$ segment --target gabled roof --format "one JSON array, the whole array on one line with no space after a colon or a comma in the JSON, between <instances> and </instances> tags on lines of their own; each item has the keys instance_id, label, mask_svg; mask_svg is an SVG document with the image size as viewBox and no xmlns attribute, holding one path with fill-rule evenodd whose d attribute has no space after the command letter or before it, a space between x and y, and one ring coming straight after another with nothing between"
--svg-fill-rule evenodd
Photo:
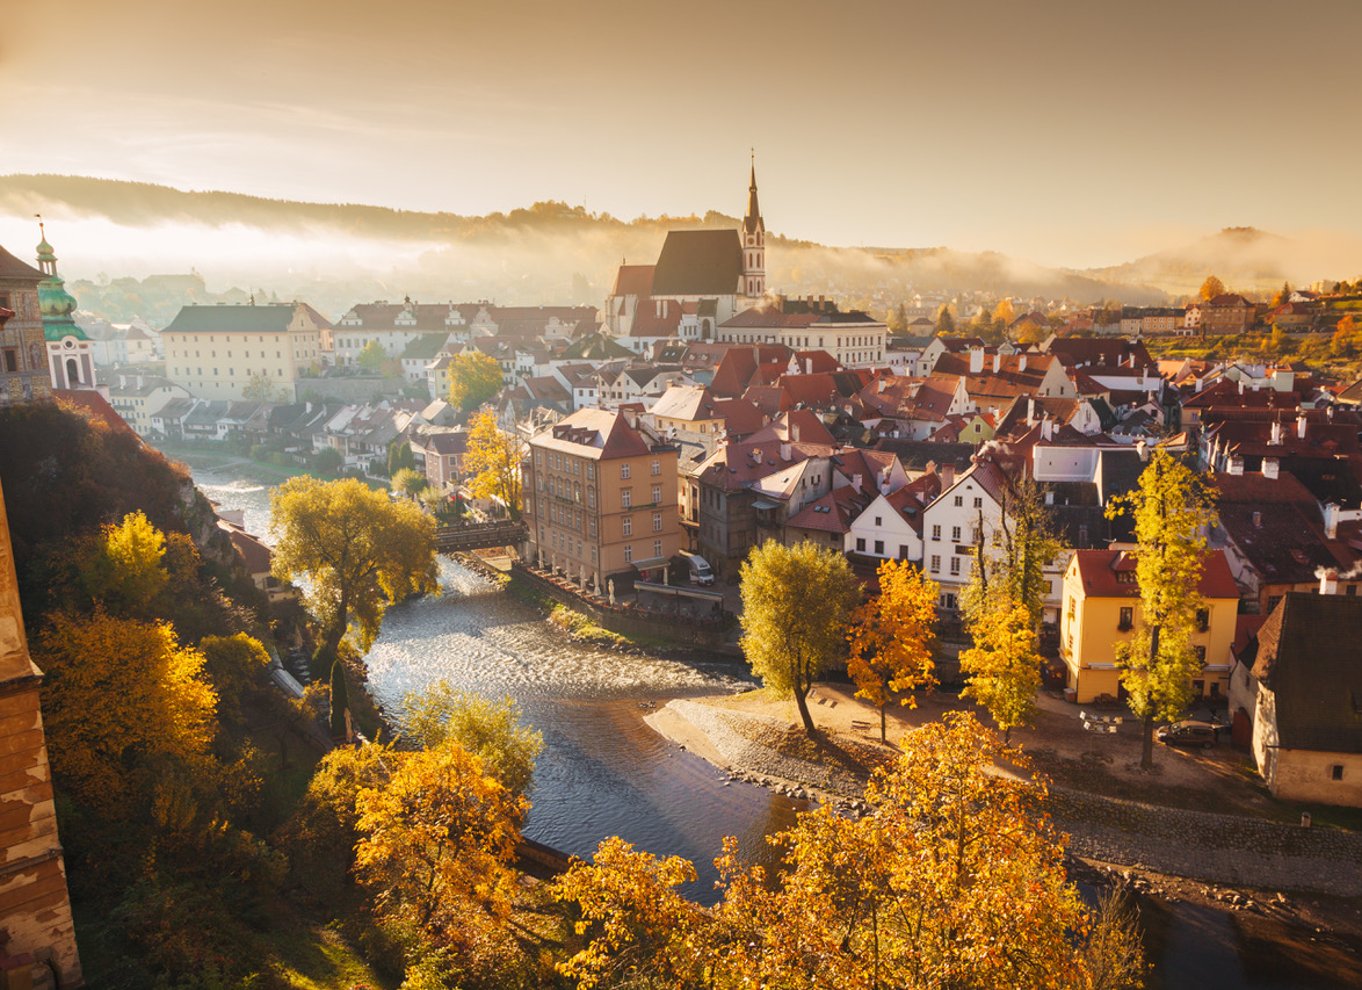
<instances>
[{"instance_id":1,"label":"gabled roof","mask_svg":"<svg viewBox=\"0 0 1362 990\"><path fill-rule=\"evenodd\" d=\"M1087 596L1106 598L1135 598L1139 596L1139 586L1134 576L1137 562L1133 551L1103 549L1083 550L1074 551L1074 563L1077 567L1084 591ZM1206 551L1198 592L1202 598L1209 600L1239 599L1239 591L1230 570L1223 550ZM1121 580L1117 575L1128 575L1128 580Z\"/></svg>"},{"instance_id":2,"label":"gabled roof","mask_svg":"<svg viewBox=\"0 0 1362 990\"><path fill-rule=\"evenodd\" d=\"M2 247L0 247L0 278L40 281L46 277L42 271L30 265L13 255Z\"/></svg>"},{"instance_id":3,"label":"gabled roof","mask_svg":"<svg viewBox=\"0 0 1362 990\"><path fill-rule=\"evenodd\" d=\"M1362 639L1362 598L1293 592L1285 594L1258 632L1251 674L1274 695L1278 744L1281 748L1353 753L1362 753L1362 653L1357 648Z\"/></svg>"},{"instance_id":4,"label":"gabled roof","mask_svg":"<svg viewBox=\"0 0 1362 990\"><path fill-rule=\"evenodd\" d=\"M786 527L843 534L850 530L852 522L868 503L868 499L861 493L848 486L833 490L828 494L808 504L786 522Z\"/></svg>"},{"instance_id":5,"label":"gabled roof","mask_svg":"<svg viewBox=\"0 0 1362 990\"><path fill-rule=\"evenodd\" d=\"M721 296L738 294L743 270L742 250L738 232L733 229L669 231L655 267L652 290L653 295Z\"/></svg>"},{"instance_id":6,"label":"gabled roof","mask_svg":"<svg viewBox=\"0 0 1362 990\"><path fill-rule=\"evenodd\" d=\"M616 280L611 295L618 296L632 295L642 297L651 296L656 265L633 265L621 264L617 272Z\"/></svg>"},{"instance_id":7,"label":"gabled roof","mask_svg":"<svg viewBox=\"0 0 1362 990\"><path fill-rule=\"evenodd\" d=\"M640 430L630 425L623 412L600 409L581 409L565 417L553 426L537 435L530 443L535 446L600 460L646 455L654 449Z\"/></svg>"},{"instance_id":8,"label":"gabled roof","mask_svg":"<svg viewBox=\"0 0 1362 990\"><path fill-rule=\"evenodd\" d=\"M652 416L690 421L709 420L721 417L715 406L714 398L707 388L699 386L675 385L669 387L652 407L650 411Z\"/></svg>"},{"instance_id":9,"label":"gabled roof","mask_svg":"<svg viewBox=\"0 0 1362 990\"><path fill-rule=\"evenodd\" d=\"M836 441L816 414L806 409L797 410L791 409L774 418L748 439L754 442L796 442L834 445Z\"/></svg>"},{"instance_id":10,"label":"gabled roof","mask_svg":"<svg viewBox=\"0 0 1362 990\"><path fill-rule=\"evenodd\" d=\"M294 318L295 312L300 309L308 315L318 328L331 328L331 323L313 308L305 303L272 303L241 305L185 305L163 332L168 333L281 333L286 331Z\"/></svg>"}]
</instances>

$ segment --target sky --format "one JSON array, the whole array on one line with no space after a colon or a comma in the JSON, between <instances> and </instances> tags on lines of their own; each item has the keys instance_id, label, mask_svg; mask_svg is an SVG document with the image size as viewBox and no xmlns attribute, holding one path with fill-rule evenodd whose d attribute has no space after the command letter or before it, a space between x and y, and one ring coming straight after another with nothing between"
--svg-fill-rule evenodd
<instances>
[{"instance_id":1,"label":"sky","mask_svg":"<svg viewBox=\"0 0 1362 990\"><path fill-rule=\"evenodd\" d=\"M481 214L554 198L619 217L743 210L749 150L755 148L763 209L771 231L830 244L991 249L1047 264L1086 266L1117 263L1230 226L1251 225L1281 233L1362 230L1362 202L1354 181L1362 150L1355 45L1362 23L1358 0L1149 0L1123 4L1089 0L980 0L595 2L374 0L69 0L12 5L0 36L0 170L91 175L299 199Z\"/></svg>"}]
</instances>

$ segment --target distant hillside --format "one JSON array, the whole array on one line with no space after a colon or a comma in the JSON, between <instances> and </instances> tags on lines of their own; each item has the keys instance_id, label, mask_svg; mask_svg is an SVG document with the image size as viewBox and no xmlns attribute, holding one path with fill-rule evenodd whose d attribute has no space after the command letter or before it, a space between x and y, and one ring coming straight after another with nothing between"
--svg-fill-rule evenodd
<instances>
[{"instance_id":1,"label":"distant hillside","mask_svg":"<svg viewBox=\"0 0 1362 990\"><path fill-rule=\"evenodd\" d=\"M133 231L198 229L184 244L170 243L171 232L157 245L181 272L195 265L210 283L307 298L333 318L355 301L384 297L489 298L508 304L601 303L622 257L637 262L653 261L669 228L737 225L738 219L712 211L703 216L642 218L628 221L555 202L477 217L349 204L327 204L277 200L234 193L186 191L152 184L58 175L0 175L0 212L22 217L37 212L64 219L63 239L78 237L81 219L105 221ZM881 311L913 291L953 293L974 290L998 294L1096 301L1118 295L1127 302L1156 302L1165 297L1155 280L1123 275L1118 280L1102 273L1066 271L1032 264L992 252L970 253L939 247L914 249L834 248L772 235L768 241L768 286L791 295L828 294ZM315 245L319 252L340 250L346 244L368 244L369 255L383 257L379 245L394 245L412 260L383 268L359 265L342 272L333 261L321 261L309 270L304 256L284 271L238 252L223 260L197 256L216 230L245 227ZM99 315L124 321L134 314L109 310ZM104 265L114 277L127 273L114 267L119 257ZM96 269L74 273L93 277ZM779 218L767 218L777 230Z\"/></svg>"},{"instance_id":2,"label":"distant hillside","mask_svg":"<svg viewBox=\"0 0 1362 990\"><path fill-rule=\"evenodd\" d=\"M1251 227L1231 227L1179 248L1163 251L1117 266L1088 270L1085 274L1106 282L1156 285L1177 296L1195 294L1208 274L1215 274L1227 287L1240 292L1264 294L1277 290L1285 280L1300 286L1321 279L1353 278L1362 267L1357 245L1336 237L1288 238Z\"/></svg>"}]
</instances>

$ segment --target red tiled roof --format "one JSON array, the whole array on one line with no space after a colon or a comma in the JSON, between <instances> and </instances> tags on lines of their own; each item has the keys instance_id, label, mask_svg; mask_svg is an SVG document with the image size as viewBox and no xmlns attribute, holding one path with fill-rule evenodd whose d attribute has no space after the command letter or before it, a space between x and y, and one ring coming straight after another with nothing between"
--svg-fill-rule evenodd
<instances>
[{"instance_id":1,"label":"red tiled roof","mask_svg":"<svg viewBox=\"0 0 1362 990\"><path fill-rule=\"evenodd\" d=\"M616 296L632 295L646 298L651 296L655 269L655 265L628 265L622 264L617 271L617 275L612 294Z\"/></svg>"},{"instance_id":2,"label":"red tiled roof","mask_svg":"<svg viewBox=\"0 0 1362 990\"><path fill-rule=\"evenodd\" d=\"M1133 551L1119 550L1075 550L1074 557L1085 594L1089 596L1106 598L1139 597L1138 582L1133 578L1127 582L1118 580L1117 573L1134 573L1137 563ZM1222 549L1206 552L1198 593L1204 599L1238 599L1239 592Z\"/></svg>"}]
</instances>

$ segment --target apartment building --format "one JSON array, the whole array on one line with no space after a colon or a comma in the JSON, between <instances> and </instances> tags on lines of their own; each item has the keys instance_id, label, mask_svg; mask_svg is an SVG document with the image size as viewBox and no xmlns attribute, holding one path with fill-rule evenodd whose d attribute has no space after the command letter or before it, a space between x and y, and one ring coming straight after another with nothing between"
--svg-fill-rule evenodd
<instances>
[{"instance_id":1,"label":"apartment building","mask_svg":"<svg viewBox=\"0 0 1362 990\"><path fill-rule=\"evenodd\" d=\"M290 402L296 399L298 380L308 371L320 366L322 331L332 327L327 319L306 303L284 303L233 305L185 305L162 334L166 358L166 377L196 397L211 400L238 400L246 398Z\"/></svg>"},{"instance_id":2,"label":"apartment building","mask_svg":"<svg viewBox=\"0 0 1362 990\"><path fill-rule=\"evenodd\" d=\"M632 581L635 576L660 581L669 560L683 545L677 502L678 448L651 431L629 412L582 408L531 438L525 485L525 518L529 533L529 557L604 595L611 581Z\"/></svg>"}]
</instances>

